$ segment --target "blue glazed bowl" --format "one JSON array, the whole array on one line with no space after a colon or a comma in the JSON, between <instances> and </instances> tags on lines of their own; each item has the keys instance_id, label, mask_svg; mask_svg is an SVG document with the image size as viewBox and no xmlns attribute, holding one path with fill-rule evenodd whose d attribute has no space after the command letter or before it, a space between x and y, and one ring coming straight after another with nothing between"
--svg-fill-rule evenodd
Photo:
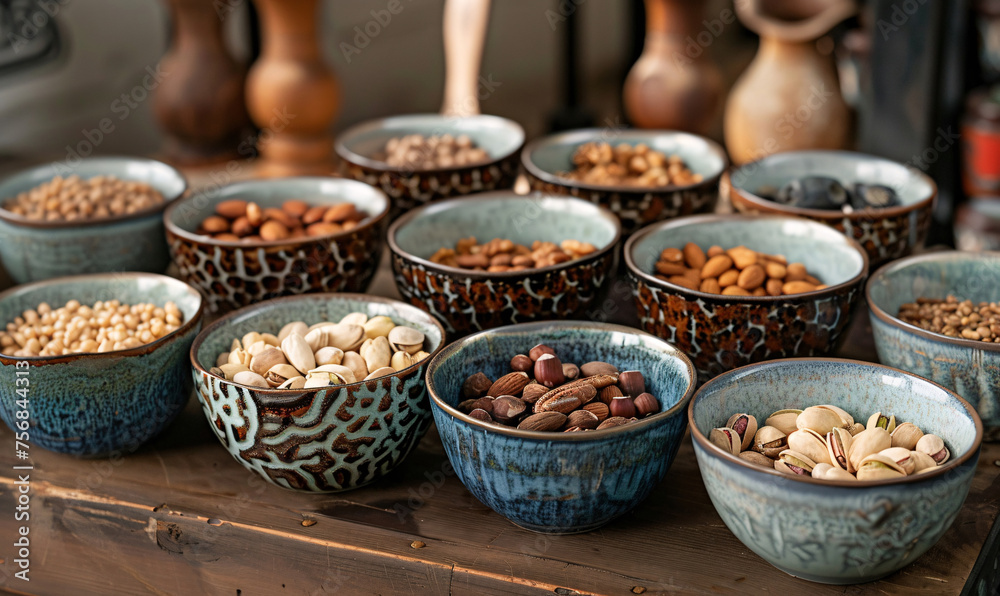
<instances>
[{"instance_id":1,"label":"blue glazed bowl","mask_svg":"<svg viewBox=\"0 0 1000 596\"><path fill-rule=\"evenodd\" d=\"M200 329L202 321L202 300L197 291L176 279L156 274L124 273L74 276L19 286L0 294L0 321L3 325L45 301L55 309L74 299L88 305L101 301L117 299L126 304L149 302L162 306L167 301L175 302L184 315L183 325L177 330L150 344L133 349L104 353L80 354L55 357L13 357L0 355L0 374L10 382L0 383L0 417L16 433L24 394L18 394L17 389L27 388L29 443L57 452L89 457L124 451L131 452L163 430L185 406L191 393L186 360L189 348ZM27 386L15 384L16 378L27 378Z\"/></svg>"},{"instance_id":2,"label":"blue glazed bowl","mask_svg":"<svg viewBox=\"0 0 1000 596\"><path fill-rule=\"evenodd\" d=\"M83 158L75 167L62 163L39 166L0 181L0 261L17 284L76 274L122 271L165 272L169 262L162 217L163 209L186 192L187 184L182 174L164 163L147 159L120 157ZM1 208L8 199L48 181L57 175L77 175L84 179L112 175L124 180L148 183L163 195L164 202L147 210L128 215L102 219L53 222L31 220Z\"/></svg>"},{"instance_id":3,"label":"blue glazed bowl","mask_svg":"<svg viewBox=\"0 0 1000 596\"><path fill-rule=\"evenodd\" d=\"M453 337L510 324L552 319L574 319L580 317L598 302L602 290L613 278L620 227L616 217L608 210L575 198L545 196L538 193L523 196L508 192L494 192L471 197L438 202L409 212L393 223L388 234L396 285L404 299L434 315ZM593 244L597 249L594 253L573 261L531 270L496 272L479 272L432 263L429 259L441 247L453 248L458 240L471 236L483 244L494 238L508 239L530 247L533 241L561 242L569 238Z\"/></svg>"},{"instance_id":4,"label":"blue glazed bowl","mask_svg":"<svg viewBox=\"0 0 1000 596\"><path fill-rule=\"evenodd\" d=\"M949 337L928 331L895 318L902 304L913 302L919 297L946 298L949 294L978 303L982 301L1000 301L1000 252L973 253L949 251L906 258L886 265L872 276L867 286L866 295L877 352L880 362L933 380L953 390L974 405L986 428L986 441L1000 440L1000 344Z\"/></svg>"},{"instance_id":5,"label":"blue glazed bowl","mask_svg":"<svg viewBox=\"0 0 1000 596\"><path fill-rule=\"evenodd\" d=\"M981 420L966 400L933 382L889 367L856 361L828 359L791 359L751 365L726 373L705 384L692 399L688 413L695 452L705 486L720 517L742 543L774 566L795 577L828 584L854 584L877 580L911 563L932 547L952 524L966 497L976 468L983 433ZM951 459L933 471L896 480L866 481L826 481L783 473L753 464L723 451L705 438L713 428L724 426L731 415L742 411L755 416L760 423L773 412L785 408L801 409L822 403L839 406L861 421L879 410L942 437L951 452Z\"/></svg>"},{"instance_id":6,"label":"blue glazed bowl","mask_svg":"<svg viewBox=\"0 0 1000 596\"><path fill-rule=\"evenodd\" d=\"M388 376L325 389L284 390L249 387L225 380L208 372L221 352L228 351L233 339L252 331L277 334L285 324L296 321L308 322L337 321L352 312L389 316L396 323L410 326L425 333L425 350L433 355L444 345L444 332L440 325L423 311L397 301L358 294L313 294L275 299L230 313L205 329L190 348L190 363L198 396L210 426L225 448L240 464L276 486L303 492L333 492L353 489L373 482L400 464L425 433L431 420L423 376L430 358Z\"/></svg>"},{"instance_id":7,"label":"blue glazed bowl","mask_svg":"<svg viewBox=\"0 0 1000 596\"><path fill-rule=\"evenodd\" d=\"M451 464L461 481L476 498L520 527L539 532L565 534L594 530L639 505L662 479L673 461L686 426L685 408L695 388L695 372L689 360L673 346L641 331L615 325L569 321L519 324L482 332L451 344L432 360L426 376L436 426ZM631 424L608 429L573 433L526 431L486 424L456 410L462 384L468 376L481 371L494 380L508 371L510 358L541 342L554 348L564 362L580 364L595 360L610 362L622 370L642 370L648 391L659 399L661 412Z\"/></svg>"}]
</instances>

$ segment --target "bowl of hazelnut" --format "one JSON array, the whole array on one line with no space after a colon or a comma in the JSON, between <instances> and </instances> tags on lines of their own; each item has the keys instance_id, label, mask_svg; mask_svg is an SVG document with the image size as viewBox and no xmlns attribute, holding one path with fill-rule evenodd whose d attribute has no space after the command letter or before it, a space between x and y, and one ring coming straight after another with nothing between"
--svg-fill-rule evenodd
<instances>
[{"instance_id":1,"label":"bowl of hazelnut","mask_svg":"<svg viewBox=\"0 0 1000 596\"><path fill-rule=\"evenodd\" d=\"M628 235L647 224L680 216L712 212L717 202L720 177L728 165L728 158L720 145L702 136L676 131L584 129L550 135L531 142L522 153L522 161L532 189L548 193L576 196L599 204L612 210L620 219L624 235Z\"/></svg>"},{"instance_id":2,"label":"bowl of hazelnut","mask_svg":"<svg viewBox=\"0 0 1000 596\"><path fill-rule=\"evenodd\" d=\"M607 209L576 198L535 194L524 196L506 190L464 198L441 201L412 210L395 221L387 232L395 281L403 299L431 313L453 337L508 324L550 319L580 318L598 305L606 286L614 277L620 228L616 217Z\"/></svg>"},{"instance_id":3,"label":"bowl of hazelnut","mask_svg":"<svg viewBox=\"0 0 1000 596\"><path fill-rule=\"evenodd\" d=\"M704 215L681 218L648 226L632 236L625 244L624 255L641 328L676 345L691 357L703 381L740 366L769 359L824 355L835 349L848 324L854 305L860 298L868 271L867 253L854 240L825 225L807 219L776 216Z\"/></svg>"},{"instance_id":4,"label":"bowl of hazelnut","mask_svg":"<svg viewBox=\"0 0 1000 596\"><path fill-rule=\"evenodd\" d=\"M213 312L238 308L279 296L324 292L360 292L366 289L376 270L382 253L389 201L381 191L356 181L321 177L299 177L242 182L226 186L211 195L196 194L174 204L164 214L170 253L183 279L197 288L206 296L208 308Z\"/></svg>"},{"instance_id":5,"label":"bowl of hazelnut","mask_svg":"<svg viewBox=\"0 0 1000 596\"><path fill-rule=\"evenodd\" d=\"M490 115L452 116L428 114L396 116L365 122L349 128L339 135L335 147L341 162L341 175L379 188L393 200L393 213L400 213L433 200L513 187L518 171L518 155L525 142L525 132L519 124L507 119Z\"/></svg>"},{"instance_id":6,"label":"bowl of hazelnut","mask_svg":"<svg viewBox=\"0 0 1000 596\"><path fill-rule=\"evenodd\" d=\"M696 374L690 360L677 348L642 331L618 325L577 321L552 321L513 325L481 332L447 346L431 360L426 377L435 424L452 467L463 484L481 502L520 527L542 533L569 534L595 530L640 505L665 477L686 431L686 407L696 387Z\"/></svg>"},{"instance_id":7,"label":"bowl of hazelnut","mask_svg":"<svg viewBox=\"0 0 1000 596\"><path fill-rule=\"evenodd\" d=\"M169 264L162 219L163 210L184 194L188 186L182 174L164 163L147 159L124 157L85 158L72 165L60 162L28 169L0 181L0 257L6 270L17 284L75 274L120 271L164 272Z\"/></svg>"}]
</instances>

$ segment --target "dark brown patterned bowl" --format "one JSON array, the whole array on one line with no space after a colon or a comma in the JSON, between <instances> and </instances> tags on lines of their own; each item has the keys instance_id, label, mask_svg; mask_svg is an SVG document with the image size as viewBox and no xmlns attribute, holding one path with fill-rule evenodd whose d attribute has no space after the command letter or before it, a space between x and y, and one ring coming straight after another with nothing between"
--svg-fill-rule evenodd
<instances>
[{"instance_id":1,"label":"dark brown patterned bowl","mask_svg":"<svg viewBox=\"0 0 1000 596\"><path fill-rule=\"evenodd\" d=\"M910 254L916 248L923 246L930 226L937 187L931 178L917 170L889 160L865 154L842 151L796 151L772 155L734 169L724 175L721 184L721 193L728 197L737 211L751 214L788 215L808 218L830 226L858 241L866 251L873 268ZM859 211L847 214L841 212L786 206L756 195L762 187L779 188L793 179L811 175L830 176L846 185L858 182L883 185L893 188L904 205L897 207Z\"/></svg>"},{"instance_id":2,"label":"dark brown patterned bowl","mask_svg":"<svg viewBox=\"0 0 1000 596\"><path fill-rule=\"evenodd\" d=\"M344 177L364 182L382 190L393 200L393 213L398 214L433 200L467 195L480 192L512 188L518 172L518 156L525 142L525 132L519 124L501 117L486 115L458 117L428 114L398 116L370 121L351 127L339 135L335 147L341 160L340 172ZM483 148L490 156L490 161L463 167L415 170L407 167L394 167L373 157L384 150L386 143L392 138L410 134L420 134L427 136L447 134L468 135L477 146Z\"/></svg>"},{"instance_id":3,"label":"dark brown patterned bowl","mask_svg":"<svg viewBox=\"0 0 1000 596\"><path fill-rule=\"evenodd\" d=\"M532 189L548 193L575 196L601 205L609 209L620 218L623 234L629 235L647 224L680 216L712 212L717 204L720 177L728 165L728 159L722 147L710 139L693 134L671 131L600 129L584 129L551 135L531 142L524 150L521 158ZM578 147L586 143L602 141L615 145L621 143L636 145L642 143L658 151L679 155L693 172L703 176L702 182L683 186L667 186L646 188L594 185L568 179L562 174L573 169L572 156Z\"/></svg>"},{"instance_id":4,"label":"dark brown patterned bowl","mask_svg":"<svg viewBox=\"0 0 1000 596\"><path fill-rule=\"evenodd\" d=\"M709 215L684 218L649 226L633 235L625 244L625 260L635 299L641 328L673 344L692 358L702 383L733 368L770 359L826 355L833 350L848 324L853 305L860 297L868 271L868 256L857 242L822 224L801 218L770 216ZM742 245L765 253L783 255L791 262L799 262L829 287L821 290L788 296L745 297L717 295L688 289L653 277L654 265L663 249L669 247L682 248L689 241L707 249L714 244L729 248Z\"/></svg>"},{"instance_id":5,"label":"dark brown patterned bowl","mask_svg":"<svg viewBox=\"0 0 1000 596\"><path fill-rule=\"evenodd\" d=\"M388 220L389 201L383 193L367 185L355 181L320 177L303 177L242 182L226 186L212 194L197 193L173 204L163 214L171 256L183 279L202 292L211 311L224 311L242 307L280 296L325 292L361 292L367 288L376 270L382 254L384 233ZM215 240L195 233L200 222L214 211L216 203L229 199L242 199L258 203L262 208L278 207L288 199L301 199L313 205L327 205L350 202L370 216L352 230L309 238L268 242L232 242Z\"/></svg>"},{"instance_id":6,"label":"dark brown patterned bowl","mask_svg":"<svg viewBox=\"0 0 1000 596\"><path fill-rule=\"evenodd\" d=\"M620 228L616 217L605 209L578 199L535 194L524 196L508 192L497 192L439 202L408 212L391 225L388 236L396 285L404 299L430 313L442 323L452 337L510 324L553 319L574 319L595 305L604 286L613 280ZM592 243L598 250L583 258L548 267L522 271L485 273L436 264L428 259L441 247L454 247L458 239L474 236L482 242L497 238L505 238L530 246L534 240L561 242L569 238Z\"/></svg>"}]
</instances>

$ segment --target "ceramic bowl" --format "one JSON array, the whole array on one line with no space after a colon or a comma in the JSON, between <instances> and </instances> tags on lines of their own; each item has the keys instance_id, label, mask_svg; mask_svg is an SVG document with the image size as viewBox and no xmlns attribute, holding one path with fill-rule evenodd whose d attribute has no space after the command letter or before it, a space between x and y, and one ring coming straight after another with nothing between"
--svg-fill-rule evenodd
<instances>
[{"instance_id":1,"label":"ceramic bowl","mask_svg":"<svg viewBox=\"0 0 1000 596\"><path fill-rule=\"evenodd\" d=\"M952 524L968 493L979 457L983 425L971 406L956 394L928 380L882 365L847 360L791 359L752 365L724 374L704 385L692 399L688 413L694 449L704 484L720 517L742 543L774 566L798 578L830 584L854 584L877 580L911 563L932 547ZM951 458L933 471L896 480L866 481L829 481L789 475L748 462L718 448L705 438L713 428L724 426L732 413L747 412L762 422L773 412L785 408L802 409L819 403L840 406L860 421L878 411L891 414L943 439L951 452Z\"/></svg>"},{"instance_id":2,"label":"ceramic bowl","mask_svg":"<svg viewBox=\"0 0 1000 596\"><path fill-rule=\"evenodd\" d=\"M621 221L623 233L628 235L648 224L680 216L714 211L717 202L720 177L728 165L728 159L721 146L707 138L692 134L672 131L604 129L583 129L551 135L535 140L526 147L522 155L522 162L533 189L549 193L575 196L602 205L615 213ZM680 156L694 173L702 175L703 181L691 185L642 188L586 184L566 178L563 174L573 169L572 156L580 146L590 142L625 143L631 145L643 143L655 150Z\"/></svg>"},{"instance_id":3,"label":"ceramic bowl","mask_svg":"<svg viewBox=\"0 0 1000 596\"><path fill-rule=\"evenodd\" d=\"M832 351L848 324L853 306L860 296L868 270L867 255L857 243L834 230L810 220L786 217L755 217L732 215L710 215L683 218L650 226L633 235L625 245L625 260L641 326L645 330L674 344L692 359L703 381L736 367L768 359L823 355ZM807 270L829 286L825 289L790 296L770 297L725 296L694 291L657 278L651 274L661 251L668 247L682 248L689 241L705 249L717 244L726 249L741 245L764 253L784 255L790 263L802 262Z\"/></svg>"},{"instance_id":4,"label":"ceramic bowl","mask_svg":"<svg viewBox=\"0 0 1000 596\"><path fill-rule=\"evenodd\" d=\"M197 394L210 426L225 448L239 463L274 485L303 492L335 492L356 488L375 481L401 463L427 430L431 417L423 376L430 358L386 377L329 388L300 390L259 389L227 381L208 373L220 353L228 350L233 339L252 331L277 334L286 323L300 320L305 322L338 321L351 312L364 312L370 317L388 315L396 324L405 324L425 333L425 349L433 355L443 346L444 331L428 314L398 301L355 294L319 294L275 299L228 314L205 329L191 347L190 358Z\"/></svg>"},{"instance_id":5,"label":"ceramic bowl","mask_svg":"<svg viewBox=\"0 0 1000 596\"><path fill-rule=\"evenodd\" d=\"M907 255L923 245L930 226L937 189L932 179L917 170L889 160L865 154L842 151L794 151L772 155L734 169L723 176L721 187L724 196L728 196L736 210L743 213L792 215L812 219L830 226L857 240L867 252L873 267ZM889 186L896 191L903 205L898 207L859 211L848 214L840 212L786 206L756 195L759 189L767 186L779 188L793 179L813 175L830 176L846 184L859 182Z\"/></svg>"},{"instance_id":6,"label":"ceramic bowl","mask_svg":"<svg viewBox=\"0 0 1000 596\"><path fill-rule=\"evenodd\" d=\"M124 180L148 183L163 195L164 203L134 214L109 218L63 222L41 222L23 217L0 207L0 257L6 270L17 284L77 274L121 271L164 272L169 263L162 218L163 210L184 194L188 185L182 174L172 167L154 160L124 157L84 158L72 166L62 162L35 167L0 181L0 204L59 175L66 177L74 175L87 179L97 176L115 176Z\"/></svg>"},{"instance_id":7,"label":"ceramic bowl","mask_svg":"<svg viewBox=\"0 0 1000 596\"><path fill-rule=\"evenodd\" d=\"M248 181L225 186L210 196L203 194L193 195L169 207L164 216L171 257L179 269L180 277L203 292L211 311L225 311L250 305L275 297L308 293L365 291L375 273L382 255L384 234L388 219L389 201L383 192L356 181L319 177L299 177ZM279 241L237 242L222 241L194 233L202 220L213 213L217 203L230 199L242 199L255 202L263 208L280 206L286 200L299 199L314 205L330 205L349 202L370 216L353 229L328 235Z\"/></svg>"},{"instance_id":8,"label":"ceramic bowl","mask_svg":"<svg viewBox=\"0 0 1000 596\"><path fill-rule=\"evenodd\" d=\"M150 302L161 306L168 301L175 302L185 317L179 329L150 344L133 349L102 353L78 354L55 357L15 357L0 355L0 372L9 382L0 383L0 415L11 430L27 432L27 443L57 452L88 457L131 452L161 432L183 409L190 395L187 359L188 350L201 327L202 300L197 291L180 281L162 275L142 273L119 273L72 276L18 286L0 294L0 322L5 325L26 310L35 308L44 301L56 309L75 299L88 306L100 301L118 299L124 304ZM24 421L19 415L25 399L29 414L27 429L16 426Z\"/></svg>"},{"instance_id":9,"label":"ceramic bowl","mask_svg":"<svg viewBox=\"0 0 1000 596\"><path fill-rule=\"evenodd\" d=\"M525 142L525 132L519 124L501 117L486 115L456 117L431 114L415 114L398 116L370 121L351 127L339 135L335 147L341 162L341 176L364 182L382 190L393 200L395 213L401 213L432 200L466 195L486 191L512 188L518 169L518 155ZM491 161L464 167L415 170L409 167L394 167L373 157L383 151L386 143L392 138L410 134L420 134L427 136L448 134L469 136L476 145L487 151Z\"/></svg>"},{"instance_id":10,"label":"ceramic bowl","mask_svg":"<svg viewBox=\"0 0 1000 596\"><path fill-rule=\"evenodd\" d=\"M976 408L986 427L987 440L1000 440L1000 344L949 337L928 331L895 318L902 304L913 302L919 297L942 298L953 295L960 299L994 302L1000 301L1000 252L976 253L949 251L905 258L885 266L873 274L866 288L866 296L877 352L881 362L928 378L953 390L966 399Z\"/></svg>"},{"instance_id":11,"label":"ceramic bowl","mask_svg":"<svg viewBox=\"0 0 1000 596\"><path fill-rule=\"evenodd\" d=\"M410 211L393 223L388 234L396 285L404 299L434 315L453 337L510 324L539 320L577 318L597 303L603 287L613 279L620 228L617 219L608 210L578 199L537 194L522 196L509 191L482 194L472 198L442 201ZM494 238L510 239L530 247L534 240L561 242L569 238L591 243L599 249L583 258L547 267L524 271L478 272L433 263L428 259L441 247L454 247L458 239L474 236L482 243Z\"/></svg>"},{"instance_id":12,"label":"ceramic bowl","mask_svg":"<svg viewBox=\"0 0 1000 596\"><path fill-rule=\"evenodd\" d=\"M639 505L662 479L674 459L686 426L685 408L695 388L695 372L689 360L672 345L635 329L615 325L567 321L520 324L482 332L453 343L432 360L426 377L435 422L450 463L461 481L476 498L518 526L538 532L567 534L594 530ZM486 424L457 411L461 386L466 377L481 371L494 380L509 370L509 360L540 342L555 348L563 362L584 363L599 359L616 365L621 370L642 370L648 391L659 399L661 411L638 422L609 429L572 433L526 431Z\"/></svg>"}]
</instances>

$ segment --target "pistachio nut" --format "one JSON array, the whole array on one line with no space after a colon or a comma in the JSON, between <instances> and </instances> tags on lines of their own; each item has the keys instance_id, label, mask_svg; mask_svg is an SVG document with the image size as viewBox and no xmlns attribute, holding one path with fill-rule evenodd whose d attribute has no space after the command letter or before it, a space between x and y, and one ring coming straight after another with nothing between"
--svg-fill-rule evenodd
<instances>
[{"instance_id":1,"label":"pistachio nut","mask_svg":"<svg viewBox=\"0 0 1000 596\"><path fill-rule=\"evenodd\" d=\"M419 362L429 357L430 353L427 352L422 350L412 355L414 362ZM567 380L571 380L568 378L567 376Z\"/></svg>"},{"instance_id":2,"label":"pistachio nut","mask_svg":"<svg viewBox=\"0 0 1000 596\"><path fill-rule=\"evenodd\" d=\"M344 356L344 352L338 348L327 346L321 348L315 352L314 356L317 365L332 364L342 364Z\"/></svg>"},{"instance_id":3,"label":"pistachio nut","mask_svg":"<svg viewBox=\"0 0 1000 596\"><path fill-rule=\"evenodd\" d=\"M307 378L302 388L307 389L320 388L338 385L340 380L328 373L318 373L316 374L310 374Z\"/></svg>"},{"instance_id":4,"label":"pistachio nut","mask_svg":"<svg viewBox=\"0 0 1000 596\"><path fill-rule=\"evenodd\" d=\"M853 438L849 431L842 428L834 428L826 436L826 443L831 464L844 470L849 470L849 454L851 445Z\"/></svg>"},{"instance_id":5,"label":"pistachio nut","mask_svg":"<svg viewBox=\"0 0 1000 596\"><path fill-rule=\"evenodd\" d=\"M725 428L717 428L710 431L709 441L725 451L734 455L740 455L741 440L737 432L733 429L727 427Z\"/></svg>"},{"instance_id":6,"label":"pistachio nut","mask_svg":"<svg viewBox=\"0 0 1000 596\"><path fill-rule=\"evenodd\" d=\"M911 451L901 447L891 447L881 451L878 453L887 457L896 462L904 472L908 475L913 473L915 464L911 457Z\"/></svg>"},{"instance_id":7,"label":"pistachio nut","mask_svg":"<svg viewBox=\"0 0 1000 596\"><path fill-rule=\"evenodd\" d=\"M836 413L841 418L841 427L845 429L849 429L854 425L855 421L852 415L840 407L829 404L824 404L816 407L830 410Z\"/></svg>"},{"instance_id":8,"label":"pistachio nut","mask_svg":"<svg viewBox=\"0 0 1000 596\"><path fill-rule=\"evenodd\" d=\"M367 314L360 312L352 312L342 318L339 322L341 324L347 324L363 326L367 323L368 319Z\"/></svg>"},{"instance_id":9,"label":"pistachio nut","mask_svg":"<svg viewBox=\"0 0 1000 596\"><path fill-rule=\"evenodd\" d=\"M283 384L289 379L301 376L298 370L290 364L284 363L277 364L267 370L263 376L271 387L277 387Z\"/></svg>"},{"instance_id":10,"label":"pistachio nut","mask_svg":"<svg viewBox=\"0 0 1000 596\"><path fill-rule=\"evenodd\" d=\"M239 339L233 339L233 340L230 347L230 352L241 350L243 346L242 345Z\"/></svg>"},{"instance_id":11,"label":"pistachio nut","mask_svg":"<svg viewBox=\"0 0 1000 596\"><path fill-rule=\"evenodd\" d=\"M855 422L849 430L850 434L853 436L855 436L867 429L863 423Z\"/></svg>"},{"instance_id":12,"label":"pistachio nut","mask_svg":"<svg viewBox=\"0 0 1000 596\"><path fill-rule=\"evenodd\" d=\"M370 380L379 378L390 375L396 372L393 368L387 366L387 367L378 368L370 373L364 380Z\"/></svg>"},{"instance_id":13,"label":"pistachio nut","mask_svg":"<svg viewBox=\"0 0 1000 596\"><path fill-rule=\"evenodd\" d=\"M289 334L295 333L304 336L308 330L308 325L302 321L294 321L283 326L278 334L279 345Z\"/></svg>"},{"instance_id":14,"label":"pistachio nut","mask_svg":"<svg viewBox=\"0 0 1000 596\"><path fill-rule=\"evenodd\" d=\"M249 368L254 372L262 376L275 366L281 364L288 364L288 360L280 349L267 345L265 349L253 357L250 363Z\"/></svg>"},{"instance_id":15,"label":"pistachio nut","mask_svg":"<svg viewBox=\"0 0 1000 596\"><path fill-rule=\"evenodd\" d=\"M853 437L850 447L848 461L849 465L848 472L857 472L861 463L866 457L876 454L885 449L891 447L891 439L889 434L885 429L878 427L866 429Z\"/></svg>"},{"instance_id":16,"label":"pistachio nut","mask_svg":"<svg viewBox=\"0 0 1000 596\"><path fill-rule=\"evenodd\" d=\"M243 349L237 349L230 352L230 355L228 361L231 364L241 364L248 367L253 357Z\"/></svg>"},{"instance_id":17,"label":"pistachio nut","mask_svg":"<svg viewBox=\"0 0 1000 596\"><path fill-rule=\"evenodd\" d=\"M915 449L917 443L924 434L917 426L909 422L905 422L898 425L891 433L892 447L900 447L911 451Z\"/></svg>"},{"instance_id":18,"label":"pistachio nut","mask_svg":"<svg viewBox=\"0 0 1000 596\"><path fill-rule=\"evenodd\" d=\"M341 364L351 369L354 374L355 378L359 378L363 379L368 376L369 373L366 362L356 351L349 351L345 353Z\"/></svg>"},{"instance_id":19,"label":"pistachio nut","mask_svg":"<svg viewBox=\"0 0 1000 596\"><path fill-rule=\"evenodd\" d=\"M399 371L413 365L414 361L411 355L404 351L399 351L394 353L391 359L390 365L394 370Z\"/></svg>"},{"instance_id":20,"label":"pistachio nut","mask_svg":"<svg viewBox=\"0 0 1000 596\"><path fill-rule=\"evenodd\" d=\"M814 478L820 478L824 480L839 480L856 481L855 476L844 469L837 466L824 467L820 475L816 475L816 468L814 468L813 475ZM817 464L817 468L825 465L823 464Z\"/></svg>"},{"instance_id":21,"label":"pistachio nut","mask_svg":"<svg viewBox=\"0 0 1000 596\"><path fill-rule=\"evenodd\" d=\"M249 367L243 364L237 363L227 363L217 368L223 372L224 376L227 380L232 380L237 373L245 371L250 371Z\"/></svg>"},{"instance_id":22,"label":"pistachio nut","mask_svg":"<svg viewBox=\"0 0 1000 596\"><path fill-rule=\"evenodd\" d=\"M295 390L304 388L307 380L304 376L297 376L287 379L285 382L278 386L278 389L289 390Z\"/></svg>"},{"instance_id":23,"label":"pistachio nut","mask_svg":"<svg viewBox=\"0 0 1000 596\"><path fill-rule=\"evenodd\" d=\"M252 356L255 356L270 346L266 342L262 340L259 340L249 345L244 349Z\"/></svg>"},{"instance_id":24,"label":"pistachio nut","mask_svg":"<svg viewBox=\"0 0 1000 596\"><path fill-rule=\"evenodd\" d=\"M864 458L860 463L857 473L857 479L860 481L894 479L906 476L906 472L892 459L880 453L875 453Z\"/></svg>"},{"instance_id":25,"label":"pistachio nut","mask_svg":"<svg viewBox=\"0 0 1000 596\"><path fill-rule=\"evenodd\" d=\"M280 347L280 342L279 338L275 335L270 333L262 333L261 336L261 340L265 342L268 345L276 347Z\"/></svg>"},{"instance_id":26,"label":"pistachio nut","mask_svg":"<svg viewBox=\"0 0 1000 596\"><path fill-rule=\"evenodd\" d=\"M211 367L209 370L209 374L213 375L218 377L225 378L225 374L220 367Z\"/></svg>"},{"instance_id":27,"label":"pistachio nut","mask_svg":"<svg viewBox=\"0 0 1000 596\"><path fill-rule=\"evenodd\" d=\"M244 349L252 345L258 341L262 340L261 334L257 332L249 332L241 338L241 342Z\"/></svg>"},{"instance_id":28,"label":"pistachio nut","mask_svg":"<svg viewBox=\"0 0 1000 596\"><path fill-rule=\"evenodd\" d=\"M784 409L772 413L765 421L765 426L769 426L777 428L786 435L797 430L796 420L801 411L796 409Z\"/></svg>"},{"instance_id":29,"label":"pistachio nut","mask_svg":"<svg viewBox=\"0 0 1000 596\"><path fill-rule=\"evenodd\" d=\"M236 373L233 378L232 381L239 384L253 387L270 388L270 386L264 377L252 371L247 370Z\"/></svg>"},{"instance_id":30,"label":"pistachio nut","mask_svg":"<svg viewBox=\"0 0 1000 596\"><path fill-rule=\"evenodd\" d=\"M298 370L303 373L316 367L314 354L307 343L304 337L297 334L290 334L282 341L281 348L288 362Z\"/></svg>"},{"instance_id":31,"label":"pistachio nut","mask_svg":"<svg viewBox=\"0 0 1000 596\"><path fill-rule=\"evenodd\" d=\"M315 352L324 347L330 346L327 330L331 326L322 326L309 331L305 334L304 338L311 351Z\"/></svg>"},{"instance_id":32,"label":"pistachio nut","mask_svg":"<svg viewBox=\"0 0 1000 596\"><path fill-rule=\"evenodd\" d=\"M787 439L788 449L800 453L804 455L817 464L821 463L832 464L825 439L818 433L810 428L802 428L788 435Z\"/></svg>"},{"instance_id":33,"label":"pistachio nut","mask_svg":"<svg viewBox=\"0 0 1000 596\"><path fill-rule=\"evenodd\" d=\"M730 417L725 426L731 428L737 432L741 439L741 449L746 450L750 448L753 442L758 429L757 421L754 416L744 413L738 413Z\"/></svg>"},{"instance_id":34,"label":"pistachio nut","mask_svg":"<svg viewBox=\"0 0 1000 596\"><path fill-rule=\"evenodd\" d=\"M366 341L367 347L363 345L360 353L366 362L367 370L371 371L390 366L392 356L392 352L389 340L385 337L380 336L374 339Z\"/></svg>"},{"instance_id":35,"label":"pistachio nut","mask_svg":"<svg viewBox=\"0 0 1000 596\"><path fill-rule=\"evenodd\" d=\"M946 447L942 439L936 435L930 434L924 434L918 441L914 450L927 454L935 461L937 465L942 465L950 458L950 452Z\"/></svg>"},{"instance_id":36,"label":"pistachio nut","mask_svg":"<svg viewBox=\"0 0 1000 596\"><path fill-rule=\"evenodd\" d=\"M356 382L357 377L351 369L346 366L340 365L329 364L323 365L309 371L308 372L309 377L316 375L326 374L337 378L341 384L348 384Z\"/></svg>"},{"instance_id":37,"label":"pistachio nut","mask_svg":"<svg viewBox=\"0 0 1000 596\"><path fill-rule=\"evenodd\" d=\"M834 428L841 427L843 423L840 415L834 411L823 407L813 406L805 409L796 417L795 424L798 429L810 429L818 433L822 438Z\"/></svg>"},{"instance_id":38,"label":"pistachio nut","mask_svg":"<svg viewBox=\"0 0 1000 596\"><path fill-rule=\"evenodd\" d=\"M824 477L828 470L831 470L835 467L830 464L826 463L817 463L813 469L811 473L812 478L821 479Z\"/></svg>"},{"instance_id":39,"label":"pistachio nut","mask_svg":"<svg viewBox=\"0 0 1000 596\"><path fill-rule=\"evenodd\" d=\"M777 457L787 446L786 434L777 428L772 426L764 426L759 428L755 436L752 448L753 450L773 459Z\"/></svg>"},{"instance_id":40,"label":"pistachio nut","mask_svg":"<svg viewBox=\"0 0 1000 596\"><path fill-rule=\"evenodd\" d=\"M786 449L781 452L774 465L775 469L783 473L799 475L810 475L816 464L805 455L794 451Z\"/></svg>"},{"instance_id":41,"label":"pistachio nut","mask_svg":"<svg viewBox=\"0 0 1000 596\"><path fill-rule=\"evenodd\" d=\"M885 429L886 431L890 433L894 431L896 427L896 423L894 415L892 416L884 416L881 412L877 412L871 415L867 421L866 428L869 429L876 427Z\"/></svg>"},{"instance_id":42,"label":"pistachio nut","mask_svg":"<svg viewBox=\"0 0 1000 596\"><path fill-rule=\"evenodd\" d=\"M215 365L220 366L227 363L229 359L230 352L223 352L217 357Z\"/></svg>"},{"instance_id":43,"label":"pistachio nut","mask_svg":"<svg viewBox=\"0 0 1000 596\"><path fill-rule=\"evenodd\" d=\"M769 468L774 468L774 460L762 454L755 451L744 451L739 454L740 458L751 463Z\"/></svg>"},{"instance_id":44,"label":"pistachio nut","mask_svg":"<svg viewBox=\"0 0 1000 596\"><path fill-rule=\"evenodd\" d=\"M363 326L364 332L364 337L373 338L380 336L387 336L395 324L389 316L381 315L370 318Z\"/></svg>"},{"instance_id":45,"label":"pistachio nut","mask_svg":"<svg viewBox=\"0 0 1000 596\"><path fill-rule=\"evenodd\" d=\"M389 331L387 338L392 347L396 351L404 351L411 355L415 354L422 350L425 337L423 333L418 330L411 327L401 325L397 325Z\"/></svg>"},{"instance_id":46,"label":"pistachio nut","mask_svg":"<svg viewBox=\"0 0 1000 596\"><path fill-rule=\"evenodd\" d=\"M365 331L362 326L349 324L336 324L325 327L326 335L328 340L326 345L339 348L345 352L356 350L361 345L365 338Z\"/></svg>"},{"instance_id":47,"label":"pistachio nut","mask_svg":"<svg viewBox=\"0 0 1000 596\"><path fill-rule=\"evenodd\" d=\"M935 469L937 465L933 458L925 453L918 451L911 451L910 456L911 460L913 463L913 473L917 474L927 470Z\"/></svg>"}]
</instances>

